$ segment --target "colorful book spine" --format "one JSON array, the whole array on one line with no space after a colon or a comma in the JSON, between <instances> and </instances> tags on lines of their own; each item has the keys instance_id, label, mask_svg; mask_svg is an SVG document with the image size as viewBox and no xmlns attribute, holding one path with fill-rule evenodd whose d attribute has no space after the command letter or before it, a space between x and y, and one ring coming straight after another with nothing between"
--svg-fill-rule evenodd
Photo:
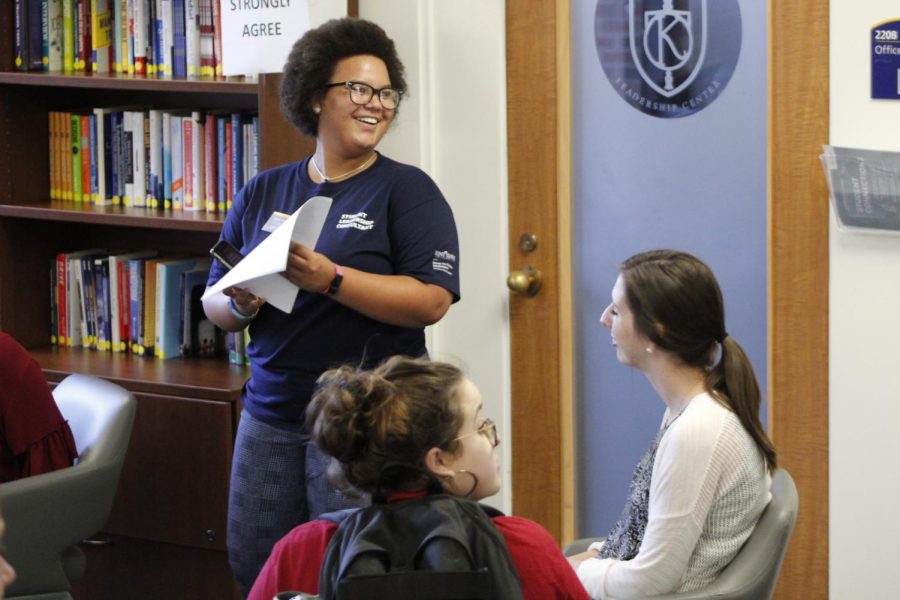
<instances>
[{"instance_id":1,"label":"colorful book spine","mask_svg":"<svg viewBox=\"0 0 900 600\"><path fill-rule=\"evenodd\" d=\"M91 0L91 72L99 74L107 74L112 71L113 57L113 36L114 16L110 8L109 0Z\"/></svg>"},{"instance_id":2,"label":"colorful book spine","mask_svg":"<svg viewBox=\"0 0 900 600\"><path fill-rule=\"evenodd\" d=\"M213 113L207 113L204 128L204 171L205 207L207 212L212 213L218 212L217 157L217 124L216 126L217 118Z\"/></svg>"},{"instance_id":3,"label":"colorful book spine","mask_svg":"<svg viewBox=\"0 0 900 600\"><path fill-rule=\"evenodd\" d=\"M82 203L82 180L81 155L82 149L81 142L82 138L81 133L81 120L80 115L75 114L71 114L70 119L70 126L71 170L72 174L71 183L71 187L72 199L77 203Z\"/></svg>"},{"instance_id":4,"label":"colorful book spine","mask_svg":"<svg viewBox=\"0 0 900 600\"><path fill-rule=\"evenodd\" d=\"M191 119L192 123L192 155L191 176L193 200L191 206L185 205L185 210L205 210L205 200L206 196L205 183L205 139L204 128L205 118L203 112L193 110Z\"/></svg>"},{"instance_id":5,"label":"colorful book spine","mask_svg":"<svg viewBox=\"0 0 900 600\"><path fill-rule=\"evenodd\" d=\"M183 131L184 117L178 114L173 114L171 118L172 185L172 208L178 210L183 209L185 192L184 181L184 144Z\"/></svg>"},{"instance_id":6,"label":"colorful book spine","mask_svg":"<svg viewBox=\"0 0 900 600\"><path fill-rule=\"evenodd\" d=\"M172 114L165 111L162 115L162 175L161 198L163 209L169 209L172 207L172 143L171 128Z\"/></svg>"},{"instance_id":7,"label":"colorful book spine","mask_svg":"<svg viewBox=\"0 0 900 600\"><path fill-rule=\"evenodd\" d=\"M193 186L194 182L193 177L193 149L194 123L192 117L186 116L182 118L183 128L183 175L184 199L182 207L185 210L194 210L194 191Z\"/></svg>"},{"instance_id":8,"label":"colorful book spine","mask_svg":"<svg viewBox=\"0 0 900 600\"><path fill-rule=\"evenodd\" d=\"M15 56L14 63L17 70L27 71L29 67L29 60L28 53L29 49L28 40L28 0L14 0L14 46Z\"/></svg>"},{"instance_id":9,"label":"colorful book spine","mask_svg":"<svg viewBox=\"0 0 900 600\"><path fill-rule=\"evenodd\" d=\"M129 287L129 292L130 338L129 345L133 353L139 354L143 341L142 329L143 325L143 278L145 259L133 259L128 261Z\"/></svg>"},{"instance_id":10,"label":"colorful book spine","mask_svg":"<svg viewBox=\"0 0 900 600\"><path fill-rule=\"evenodd\" d=\"M243 115L237 112L232 114L232 158L231 163L233 196L237 195L243 186L244 181L243 176L243 166L244 156L243 151L244 147L243 142Z\"/></svg>"},{"instance_id":11,"label":"colorful book spine","mask_svg":"<svg viewBox=\"0 0 900 600\"><path fill-rule=\"evenodd\" d=\"M74 72L75 40L74 30L75 14L75 0L62 0L63 28L63 48L63 70L66 74Z\"/></svg>"},{"instance_id":12,"label":"colorful book spine","mask_svg":"<svg viewBox=\"0 0 900 600\"><path fill-rule=\"evenodd\" d=\"M90 202L97 204L98 198L100 188L99 183L99 171L100 155L98 156L98 121L96 113L93 113L88 116L89 130L89 146L90 150L89 159L90 197Z\"/></svg>"},{"instance_id":13,"label":"colorful book spine","mask_svg":"<svg viewBox=\"0 0 900 600\"><path fill-rule=\"evenodd\" d=\"M63 0L48 0L48 59L47 70L51 72L59 72L63 70Z\"/></svg>"},{"instance_id":14,"label":"colorful book spine","mask_svg":"<svg viewBox=\"0 0 900 600\"><path fill-rule=\"evenodd\" d=\"M172 74L175 79L185 79L187 76L186 53L185 10L185 0L172 0Z\"/></svg>"},{"instance_id":15,"label":"colorful book spine","mask_svg":"<svg viewBox=\"0 0 900 600\"><path fill-rule=\"evenodd\" d=\"M81 143L81 149L80 153L81 161L82 202L91 202L91 153L90 130L90 120L89 115L84 114L79 117L81 121L80 127Z\"/></svg>"},{"instance_id":16,"label":"colorful book spine","mask_svg":"<svg viewBox=\"0 0 900 600\"><path fill-rule=\"evenodd\" d=\"M200 77L201 62L200 57L200 15L199 0L185 0L185 39L186 73L188 78L196 78Z\"/></svg>"},{"instance_id":17,"label":"colorful book spine","mask_svg":"<svg viewBox=\"0 0 900 600\"><path fill-rule=\"evenodd\" d=\"M152 208L158 208L162 202L163 196L162 192L163 182L163 151L162 128L162 111L157 109L151 109L148 114L149 138L149 154L148 159L149 169L148 206Z\"/></svg>"}]
</instances>

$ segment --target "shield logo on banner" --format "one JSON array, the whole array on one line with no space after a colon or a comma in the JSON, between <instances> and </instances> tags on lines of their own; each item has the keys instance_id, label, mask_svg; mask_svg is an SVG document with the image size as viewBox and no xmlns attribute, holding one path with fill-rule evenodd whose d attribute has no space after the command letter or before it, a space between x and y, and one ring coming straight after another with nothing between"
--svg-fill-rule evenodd
<instances>
[{"instance_id":1,"label":"shield logo on banner","mask_svg":"<svg viewBox=\"0 0 900 600\"><path fill-rule=\"evenodd\" d=\"M654 3L643 0L629 0L629 40L632 59L643 81L660 95L670 99L688 88L700 73L705 58L707 42L707 0L696 0L685 2L687 9L675 9L673 0L664 0ZM647 4L653 4L660 8L647 8Z\"/></svg>"}]
</instances>

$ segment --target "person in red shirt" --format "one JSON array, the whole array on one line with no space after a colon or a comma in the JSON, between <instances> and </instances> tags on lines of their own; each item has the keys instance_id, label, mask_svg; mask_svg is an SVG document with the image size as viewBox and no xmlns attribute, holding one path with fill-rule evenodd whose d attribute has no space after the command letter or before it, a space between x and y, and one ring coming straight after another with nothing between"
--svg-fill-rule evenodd
<instances>
[{"instance_id":1,"label":"person in red shirt","mask_svg":"<svg viewBox=\"0 0 900 600\"><path fill-rule=\"evenodd\" d=\"M39 364L32 358L26 349L8 334L0 332L0 483L6 482L71 466L78 455L74 438L67 422L63 419Z\"/></svg>"},{"instance_id":2,"label":"person in red shirt","mask_svg":"<svg viewBox=\"0 0 900 600\"><path fill-rule=\"evenodd\" d=\"M418 469L422 477L410 478L387 496L397 500L424 495L429 477L439 480L446 494L478 501L497 493L501 484L499 463L494 449L500 441L494 422L483 414L482 398L476 386L455 367L445 363L395 356L370 371L345 366L323 373L306 415L313 439L332 460L329 474L338 485L352 492L372 493L385 466L399 463ZM536 522L513 516L496 516L491 519L505 542L520 579L523 596L526 600L569 599L588 600L588 595L550 534ZM320 570L328 544L339 525L329 520L314 520L296 527L277 543L250 591L249 600L271 600L277 592L289 590L318 593Z\"/></svg>"}]
</instances>

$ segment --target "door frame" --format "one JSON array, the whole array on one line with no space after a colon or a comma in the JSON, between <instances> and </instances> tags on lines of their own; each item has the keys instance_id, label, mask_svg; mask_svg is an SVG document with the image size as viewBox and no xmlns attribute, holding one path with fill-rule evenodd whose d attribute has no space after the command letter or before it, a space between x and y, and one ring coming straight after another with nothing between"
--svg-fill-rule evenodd
<instances>
[{"instance_id":1,"label":"door frame","mask_svg":"<svg viewBox=\"0 0 900 600\"><path fill-rule=\"evenodd\" d=\"M573 540L575 529L575 487L573 397L573 337L571 230L570 27L569 0L506 0L508 170L509 194L509 266L511 272L530 265L542 273L543 290L533 297L511 294L509 305L510 321L512 419L512 502L514 514L539 521L560 544ZM518 237L525 232L537 235L537 246L531 253L521 250Z\"/></svg>"}]
</instances>

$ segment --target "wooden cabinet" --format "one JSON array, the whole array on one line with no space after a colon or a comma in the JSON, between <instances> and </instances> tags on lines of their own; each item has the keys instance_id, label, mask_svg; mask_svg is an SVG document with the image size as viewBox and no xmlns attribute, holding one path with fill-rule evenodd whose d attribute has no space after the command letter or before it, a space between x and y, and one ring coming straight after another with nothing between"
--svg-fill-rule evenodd
<instances>
[{"instance_id":1,"label":"wooden cabinet","mask_svg":"<svg viewBox=\"0 0 900 600\"><path fill-rule=\"evenodd\" d=\"M223 222L222 215L71 203L49 200L49 150L48 111L140 104L158 108L225 109L259 111L260 170L301 158L314 150L314 140L302 137L281 115L278 94L280 75L262 75L254 82L157 80L107 76L18 73L13 68L13 2L0 2L0 328L20 340L43 366L50 382L58 382L70 373L87 373L107 378L137 393L138 407L134 429L115 504L104 534L113 543L89 548L87 573L74 590L77 598L224 598L238 595L227 564L225 544L227 493L233 440L240 408L240 390L249 373L245 367L230 366L225 359L156 359L78 349L59 349L50 346L50 263L56 253L92 247L127 250L154 247L166 253L205 254L217 238Z\"/></svg>"}]
</instances>

